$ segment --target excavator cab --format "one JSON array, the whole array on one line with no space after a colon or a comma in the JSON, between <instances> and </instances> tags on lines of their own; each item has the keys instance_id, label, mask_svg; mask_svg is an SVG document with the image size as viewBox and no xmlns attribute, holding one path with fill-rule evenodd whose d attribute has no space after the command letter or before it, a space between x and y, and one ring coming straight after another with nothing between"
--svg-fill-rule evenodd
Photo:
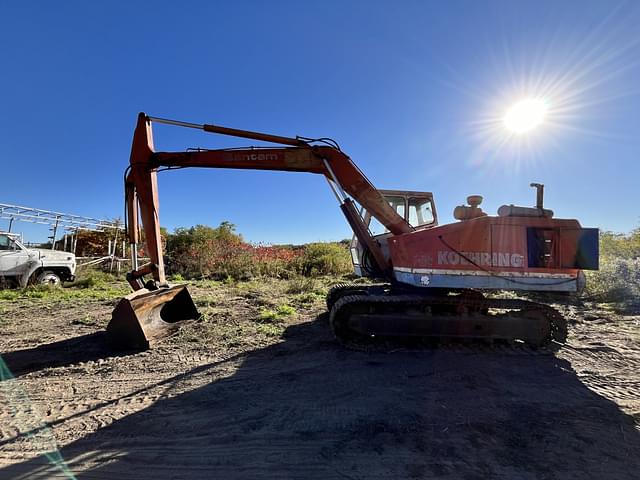
<instances>
[{"instance_id":1,"label":"excavator cab","mask_svg":"<svg viewBox=\"0 0 640 480\"><path fill-rule=\"evenodd\" d=\"M414 230L420 230L432 228L438 225L435 205L432 192L424 192L393 190L379 190L398 215L405 219ZM350 245L350 249L355 275L360 276L375 276L367 250L358 240L357 236L353 235ZM359 213L370 233L379 242L385 258L389 259L388 239L392 233L362 206Z\"/></svg>"}]
</instances>

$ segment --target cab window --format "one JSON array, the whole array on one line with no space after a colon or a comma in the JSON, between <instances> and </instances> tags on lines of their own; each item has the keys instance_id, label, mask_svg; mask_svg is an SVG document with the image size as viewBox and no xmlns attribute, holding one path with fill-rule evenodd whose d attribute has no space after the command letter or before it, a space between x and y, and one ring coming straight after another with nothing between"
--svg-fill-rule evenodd
<instances>
[{"instance_id":1,"label":"cab window","mask_svg":"<svg viewBox=\"0 0 640 480\"><path fill-rule=\"evenodd\" d=\"M404 197L398 196L387 196L386 199L391 207L395 210L397 214L403 218L405 218L405 201ZM376 236L381 234L388 233L388 231L375 217L371 216L371 220L369 224L369 229L372 235Z\"/></svg>"},{"instance_id":2,"label":"cab window","mask_svg":"<svg viewBox=\"0 0 640 480\"><path fill-rule=\"evenodd\" d=\"M408 221L411 226L416 227L432 223L434 219L431 199L427 198L417 198L413 197L409 199L408 206Z\"/></svg>"},{"instance_id":3,"label":"cab window","mask_svg":"<svg viewBox=\"0 0 640 480\"><path fill-rule=\"evenodd\" d=\"M14 250L15 249L15 245L13 241L6 235L0 235L0 251Z\"/></svg>"}]
</instances>

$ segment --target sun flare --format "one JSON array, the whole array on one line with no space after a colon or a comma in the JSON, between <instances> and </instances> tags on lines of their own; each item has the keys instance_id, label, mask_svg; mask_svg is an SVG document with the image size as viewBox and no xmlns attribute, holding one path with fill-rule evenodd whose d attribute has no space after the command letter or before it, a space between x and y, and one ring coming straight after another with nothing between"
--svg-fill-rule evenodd
<instances>
[{"instance_id":1,"label":"sun flare","mask_svg":"<svg viewBox=\"0 0 640 480\"><path fill-rule=\"evenodd\" d=\"M543 99L530 98L519 101L508 109L503 119L505 127L510 131L517 134L521 134L530 131L543 123L548 109L547 103Z\"/></svg>"}]
</instances>

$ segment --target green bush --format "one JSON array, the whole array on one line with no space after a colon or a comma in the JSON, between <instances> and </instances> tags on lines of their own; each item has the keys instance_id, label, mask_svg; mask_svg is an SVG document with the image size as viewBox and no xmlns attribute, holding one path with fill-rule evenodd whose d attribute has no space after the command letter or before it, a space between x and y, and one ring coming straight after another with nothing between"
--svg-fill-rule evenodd
<instances>
[{"instance_id":1,"label":"green bush","mask_svg":"<svg viewBox=\"0 0 640 480\"><path fill-rule=\"evenodd\" d=\"M640 228L637 228L628 234L621 234L605 231L600 233L600 251L601 257L608 258L617 258L632 259L640 257Z\"/></svg>"},{"instance_id":2,"label":"green bush","mask_svg":"<svg viewBox=\"0 0 640 480\"><path fill-rule=\"evenodd\" d=\"M586 295L595 297L598 300L606 302L625 302L640 298L640 258L630 259L618 257L605 256L600 259L600 269L597 271L587 272L587 280Z\"/></svg>"},{"instance_id":3,"label":"green bush","mask_svg":"<svg viewBox=\"0 0 640 480\"><path fill-rule=\"evenodd\" d=\"M304 276L341 275L351 272L352 266L349 251L343 244L335 243L312 243L304 246L303 252L298 261L298 272Z\"/></svg>"},{"instance_id":4,"label":"green bush","mask_svg":"<svg viewBox=\"0 0 640 480\"><path fill-rule=\"evenodd\" d=\"M601 232L600 239L600 269L596 271L586 271L587 278L586 295L600 301L622 303L637 302L640 297L640 229L636 229L629 234L618 234L610 232Z\"/></svg>"},{"instance_id":5,"label":"green bush","mask_svg":"<svg viewBox=\"0 0 640 480\"><path fill-rule=\"evenodd\" d=\"M238 244L242 243L242 236L235 232L235 225L224 220L219 226L215 228L200 224L189 228L178 227L173 234L167 234L167 245L166 243L167 252L180 252L195 245L201 246L212 240L218 241L231 244Z\"/></svg>"},{"instance_id":6,"label":"green bush","mask_svg":"<svg viewBox=\"0 0 640 480\"><path fill-rule=\"evenodd\" d=\"M223 222L216 228L199 225L189 228L179 228L172 234L167 234L166 250L167 272L175 279L212 279L247 280L254 277L265 276L277 278L291 279L300 275L311 277L326 275L341 275L351 271L351 263L347 243L313 243L299 247L252 245L243 241L242 236L235 232L235 226L228 222ZM315 288L302 284L297 287L297 293Z\"/></svg>"}]
</instances>

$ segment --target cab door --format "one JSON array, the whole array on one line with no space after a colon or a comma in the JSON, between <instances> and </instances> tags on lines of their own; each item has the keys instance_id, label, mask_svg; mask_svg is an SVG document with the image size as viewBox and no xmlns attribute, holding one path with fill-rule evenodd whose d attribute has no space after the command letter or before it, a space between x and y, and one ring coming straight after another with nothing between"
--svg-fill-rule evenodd
<instances>
[{"instance_id":1,"label":"cab door","mask_svg":"<svg viewBox=\"0 0 640 480\"><path fill-rule=\"evenodd\" d=\"M29 253L21 248L12 238L5 234L0 234L0 276L9 276L13 277L23 275L29 267Z\"/></svg>"}]
</instances>

